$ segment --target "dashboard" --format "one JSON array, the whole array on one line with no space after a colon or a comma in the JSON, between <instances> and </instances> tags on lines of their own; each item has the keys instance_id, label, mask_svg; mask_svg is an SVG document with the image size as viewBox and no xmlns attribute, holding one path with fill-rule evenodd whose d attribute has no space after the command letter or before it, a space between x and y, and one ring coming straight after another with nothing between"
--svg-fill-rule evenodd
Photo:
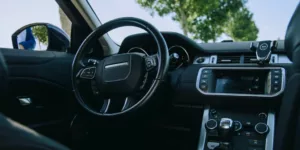
<instances>
[{"instance_id":1,"label":"dashboard","mask_svg":"<svg viewBox=\"0 0 300 150\"><path fill-rule=\"evenodd\" d=\"M292 63L287 56L284 47L284 41L258 41L236 42L204 43L198 43L180 34L171 32L162 32L163 35L169 48L170 62L169 74L168 78L170 85L171 97L168 97L176 107L194 108L201 105L203 109L203 114L198 149L201 150L213 149L217 147L221 149L262 149L269 150L273 149L273 144L275 125L275 111L280 105L286 82L293 72ZM136 34L126 38L121 45L119 53L137 52L146 55L155 55L157 51L155 43L148 34ZM268 57L262 64L258 56L258 49ZM271 46L275 44L277 48L271 50ZM260 49L262 47L271 51L266 53L265 49ZM253 45L256 45L256 51L253 50ZM223 123L226 128L222 128ZM226 130L231 128L233 130Z\"/></svg>"},{"instance_id":2,"label":"dashboard","mask_svg":"<svg viewBox=\"0 0 300 150\"><path fill-rule=\"evenodd\" d=\"M292 71L291 66L291 62L287 56L284 47L284 41L281 40L277 41L277 47L270 55L269 62L264 65L258 65L256 54L250 47L251 43L259 43L258 41L236 42L204 43L198 43L181 34L172 32L162 32L168 46L170 58L169 79L173 90L177 92L173 93L175 103L201 104L232 104L232 102L243 104L252 103L261 103L261 100L267 99L267 102L274 103L274 101L279 100L282 95L281 87L276 87L277 91L279 89L281 93L272 93L276 96L263 96L267 93L271 93L271 85L270 72L274 69L282 69L285 80L289 77L289 73ZM153 40L147 33L142 33L129 36L122 42L119 53L135 53L133 52L142 53L145 55L155 55L157 51L155 42ZM212 68L212 71L217 73L211 75L214 81L210 84L219 85L221 81L229 81L235 83L243 83L243 85L239 85L233 84L229 86L222 86L225 87L237 86L234 88L240 88L247 84L247 88L243 89L243 93L233 94L216 94L221 91L236 91L239 89L220 89L213 87L216 93L208 94L203 92L199 92L198 78L200 71L205 67ZM261 81L255 86L260 85L259 90L255 92L246 90L253 89L252 86L254 78L260 78ZM243 101L246 97L242 95L247 95L247 99L252 99L248 101ZM223 71L214 71L217 68L221 68ZM228 74L231 72L232 75L228 76L222 74ZM241 74L244 76L235 75L233 73ZM238 70L233 70L230 68L235 68ZM255 76L257 74L261 74L263 75ZM247 94L250 93L258 93L256 94ZM252 71L248 69L252 67ZM265 81L269 78L269 82ZM235 79L235 81L230 80ZM281 82L281 80L276 82Z\"/></svg>"}]
</instances>

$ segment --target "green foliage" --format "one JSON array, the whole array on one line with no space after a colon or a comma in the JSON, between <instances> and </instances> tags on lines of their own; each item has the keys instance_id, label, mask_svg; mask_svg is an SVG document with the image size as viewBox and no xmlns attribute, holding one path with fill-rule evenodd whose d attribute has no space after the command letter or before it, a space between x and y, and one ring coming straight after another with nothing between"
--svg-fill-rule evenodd
<instances>
[{"instance_id":1,"label":"green foliage","mask_svg":"<svg viewBox=\"0 0 300 150\"><path fill-rule=\"evenodd\" d=\"M40 43L42 43L46 45L48 44L48 32L46 26L42 25L38 25L33 27L32 28L32 32L35 37L36 38L38 39Z\"/></svg>"},{"instance_id":2,"label":"green foliage","mask_svg":"<svg viewBox=\"0 0 300 150\"><path fill-rule=\"evenodd\" d=\"M179 23L185 35L189 35L195 39L199 39L207 43L210 40L215 41L221 34L225 33L226 28L229 21L232 21L233 14L239 13L241 9L245 9L245 5L248 0L188 0L136 0L139 5L149 11L152 16L156 14L156 13L160 16L170 15L174 21ZM234 36L236 38L235 34L229 34ZM256 27L254 23L253 22L253 26ZM253 27L248 30L254 29ZM247 18L242 19L246 20Z\"/></svg>"},{"instance_id":3,"label":"green foliage","mask_svg":"<svg viewBox=\"0 0 300 150\"><path fill-rule=\"evenodd\" d=\"M232 17L228 23L227 27L226 32L230 37L236 41L250 41L255 40L257 39L257 35L259 31L254 22L252 19L253 18L253 14L247 9L246 8L242 8L241 10L234 14L232 14Z\"/></svg>"}]
</instances>

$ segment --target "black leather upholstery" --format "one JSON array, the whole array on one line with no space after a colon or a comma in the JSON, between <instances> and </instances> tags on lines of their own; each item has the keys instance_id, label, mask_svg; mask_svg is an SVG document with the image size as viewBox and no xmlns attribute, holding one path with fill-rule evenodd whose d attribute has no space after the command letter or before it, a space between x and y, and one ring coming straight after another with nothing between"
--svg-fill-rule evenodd
<instances>
[{"instance_id":1,"label":"black leather upholstery","mask_svg":"<svg viewBox=\"0 0 300 150\"><path fill-rule=\"evenodd\" d=\"M277 150L285 150L300 149L294 146L300 142L295 142L295 140L299 140L299 134L300 136L299 129L299 116L300 94L300 36L300 3L299 3L291 19L287 29L285 40L285 50L287 51L288 57L292 60L293 64L293 68L295 72L292 74L287 83L283 99L281 105L279 115L277 122L275 134L274 149Z\"/></svg>"},{"instance_id":2,"label":"black leather upholstery","mask_svg":"<svg viewBox=\"0 0 300 150\"><path fill-rule=\"evenodd\" d=\"M300 69L300 31L300 3L299 3L291 19L287 29L285 40L285 48L287 52L289 58L292 60L295 67Z\"/></svg>"}]
</instances>

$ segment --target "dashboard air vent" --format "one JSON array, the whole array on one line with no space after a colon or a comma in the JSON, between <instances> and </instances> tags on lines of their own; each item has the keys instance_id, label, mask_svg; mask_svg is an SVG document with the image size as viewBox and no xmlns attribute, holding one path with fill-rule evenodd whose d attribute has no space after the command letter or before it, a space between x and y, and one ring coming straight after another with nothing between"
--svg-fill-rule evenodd
<instances>
[{"instance_id":1,"label":"dashboard air vent","mask_svg":"<svg viewBox=\"0 0 300 150\"><path fill-rule=\"evenodd\" d=\"M244 58L244 64L255 63L257 63L257 59L255 55L245 55Z\"/></svg>"},{"instance_id":2,"label":"dashboard air vent","mask_svg":"<svg viewBox=\"0 0 300 150\"><path fill-rule=\"evenodd\" d=\"M220 56L220 54L217 58L217 64L235 64L233 63L238 64L240 63L240 58L241 56L240 55L236 56Z\"/></svg>"}]
</instances>

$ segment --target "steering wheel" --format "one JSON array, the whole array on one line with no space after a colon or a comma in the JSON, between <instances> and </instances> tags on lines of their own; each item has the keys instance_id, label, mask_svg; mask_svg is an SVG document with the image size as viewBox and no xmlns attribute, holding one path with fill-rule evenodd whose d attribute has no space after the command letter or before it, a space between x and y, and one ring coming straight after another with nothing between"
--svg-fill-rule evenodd
<instances>
[{"instance_id":1,"label":"steering wheel","mask_svg":"<svg viewBox=\"0 0 300 150\"><path fill-rule=\"evenodd\" d=\"M81 106L89 112L98 116L114 116L126 114L137 110L148 104L157 89L164 79L169 66L169 54L167 45L163 36L156 28L146 21L136 18L128 17L123 18L119 18L108 22L100 26L91 33L83 42L79 48L74 58L72 66L72 84L75 96ZM84 59L85 54L90 51L91 46L103 35L112 30L123 26L132 26L141 28L148 32L155 42L157 46L157 54L149 56L142 55L137 53L129 53L117 54L106 57L94 59L90 61L92 65L86 65L82 63ZM139 99L133 98L133 95L141 91L145 91ZM152 81L148 81L147 75L151 72L155 72ZM100 95L95 98L90 94L95 92L90 90L95 90ZM145 83L150 83L149 86L145 86ZM118 98L125 97L122 101ZM112 97L120 97L115 99ZM123 106L119 104L123 102Z\"/></svg>"}]
</instances>

